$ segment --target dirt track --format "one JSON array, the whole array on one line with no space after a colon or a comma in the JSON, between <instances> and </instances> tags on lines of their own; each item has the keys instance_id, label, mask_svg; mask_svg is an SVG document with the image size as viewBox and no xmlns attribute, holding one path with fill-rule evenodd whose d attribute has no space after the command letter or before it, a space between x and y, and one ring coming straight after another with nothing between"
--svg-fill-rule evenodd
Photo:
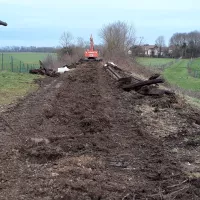
<instances>
[{"instance_id":1,"label":"dirt track","mask_svg":"<svg viewBox=\"0 0 200 200\"><path fill-rule=\"evenodd\" d=\"M0 132L1 136L0 147L1 151L0 156L0 199L15 200L82 200L119 199L123 200L142 199L181 199L185 200L194 199L200 199L200 153L199 113L188 106L172 97L155 98L138 94L134 92L125 92L118 88L116 83L106 72L100 64L86 64L56 79L48 78L43 81L39 90L22 101L14 108L2 114L0 120Z\"/></svg>"}]
</instances>

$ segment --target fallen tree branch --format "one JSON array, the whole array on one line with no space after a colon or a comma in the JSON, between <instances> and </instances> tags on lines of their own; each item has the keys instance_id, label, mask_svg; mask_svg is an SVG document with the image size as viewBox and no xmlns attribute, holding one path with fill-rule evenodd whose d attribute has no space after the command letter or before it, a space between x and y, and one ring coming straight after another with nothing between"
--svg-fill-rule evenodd
<instances>
[{"instance_id":1,"label":"fallen tree branch","mask_svg":"<svg viewBox=\"0 0 200 200\"><path fill-rule=\"evenodd\" d=\"M182 182L181 183L169 186L166 188L172 188L177 187L189 181L188 180L187 178L186 180L185 180Z\"/></svg>"},{"instance_id":2,"label":"fallen tree branch","mask_svg":"<svg viewBox=\"0 0 200 200\"><path fill-rule=\"evenodd\" d=\"M176 198L177 195L181 193L182 195L182 193L186 188L188 191L189 187L190 186L186 186L178 190L172 192L166 195L164 195L164 199L172 199L172 200Z\"/></svg>"},{"instance_id":3,"label":"fallen tree branch","mask_svg":"<svg viewBox=\"0 0 200 200\"><path fill-rule=\"evenodd\" d=\"M135 200L136 195L133 195L129 193L130 194L125 195L122 199L123 200L129 200L127 199Z\"/></svg>"},{"instance_id":4,"label":"fallen tree branch","mask_svg":"<svg viewBox=\"0 0 200 200\"><path fill-rule=\"evenodd\" d=\"M174 191L170 193L164 195L162 191L159 189L159 192L156 194L148 195L148 197L156 198L160 198L164 200L173 200L178 196L176 195L183 194L181 193L185 190L188 190L189 188L188 184L187 186L184 187Z\"/></svg>"}]
</instances>

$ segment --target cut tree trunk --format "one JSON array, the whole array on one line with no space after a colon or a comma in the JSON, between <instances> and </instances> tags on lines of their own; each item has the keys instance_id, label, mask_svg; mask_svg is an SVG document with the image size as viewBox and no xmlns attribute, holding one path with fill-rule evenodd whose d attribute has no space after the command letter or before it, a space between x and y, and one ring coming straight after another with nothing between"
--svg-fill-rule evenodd
<instances>
[{"instance_id":1,"label":"cut tree trunk","mask_svg":"<svg viewBox=\"0 0 200 200\"><path fill-rule=\"evenodd\" d=\"M132 77L126 77L118 79L118 86L120 86L121 88L121 86L126 84L130 84L132 80Z\"/></svg>"},{"instance_id":2,"label":"cut tree trunk","mask_svg":"<svg viewBox=\"0 0 200 200\"><path fill-rule=\"evenodd\" d=\"M125 85L122 87L125 91L135 90L139 90L142 86L155 84L160 83L164 83L164 80L162 79L151 79L153 80L142 81L137 83Z\"/></svg>"},{"instance_id":3,"label":"cut tree trunk","mask_svg":"<svg viewBox=\"0 0 200 200\"><path fill-rule=\"evenodd\" d=\"M153 75L148 79L151 80L156 79L161 75L159 74L155 74Z\"/></svg>"}]
</instances>

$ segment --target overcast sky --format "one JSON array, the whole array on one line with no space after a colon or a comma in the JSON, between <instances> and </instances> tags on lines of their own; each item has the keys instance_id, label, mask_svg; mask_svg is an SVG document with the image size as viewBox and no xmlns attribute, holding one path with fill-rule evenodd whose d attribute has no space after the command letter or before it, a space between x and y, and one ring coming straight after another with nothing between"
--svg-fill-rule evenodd
<instances>
[{"instance_id":1,"label":"overcast sky","mask_svg":"<svg viewBox=\"0 0 200 200\"><path fill-rule=\"evenodd\" d=\"M5 21L9 24L7 27L0 26L0 46L20 45L29 46L55 46L59 45L59 38L64 31L70 31L75 38L82 37L87 41L92 32L96 43L100 43L100 39L98 35L102 25L119 20L132 24L135 28L137 37L144 37L143 42L151 44L154 44L157 37L161 35L165 36L166 45L174 32L189 32L195 30L200 30L200 0L192 0L188 1L184 0L122 0L50 0L0 0L0 20Z\"/></svg>"}]
</instances>

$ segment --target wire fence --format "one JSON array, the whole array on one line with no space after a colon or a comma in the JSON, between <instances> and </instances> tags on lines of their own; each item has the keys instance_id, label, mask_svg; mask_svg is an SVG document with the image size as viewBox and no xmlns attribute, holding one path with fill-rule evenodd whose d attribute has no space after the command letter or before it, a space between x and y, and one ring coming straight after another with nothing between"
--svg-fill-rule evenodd
<instances>
[{"instance_id":1,"label":"wire fence","mask_svg":"<svg viewBox=\"0 0 200 200\"><path fill-rule=\"evenodd\" d=\"M153 63L149 63L148 66L149 67L155 69L159 69L157 70L163 71L167 68L171 66L180 60L182 58L177 58L179 59L175 59L171 61L164 64L158 63L157 64Z\"/></svg>"},{"instance_id":2,"label":"wire fence","mask_svg":"<svg viewBox=\"0 0 200 200\"><path fill-rule=\"evenodd\" d=\"M6 71L22 73L28 73L30 69L34 69L39 68L39 62L38 64L26 63L22 61L17 59L10 54L2 53L0 53L0 70L2 71Z\"/></svg>"},{"instance_id":3,"label":"wire fence","mask_svg":"<svg viewBox=\"0 0 200 200\"><path fill-rule=\"evenodd\" d=\"M172 65L173 63L174 65L174 61L169 62L164 64L155 64L151 65L150 63L150 67L153 67L163 71L166 70L164 69Z\"/></svg>"},{"instance_id":4,"label":"wire fence","mask_svg":"<svg viewBox=\"0 0 200 200\"><path fill-rule=\"evenodd\" d=\"M189 75L195 78L200 78L200 63L199 65L199 69L196 69L192 68L192 66L193 62L197 59L189 59L191 60L187 63L187 67L188 73Z\"/></svg>"}]
</instances>

